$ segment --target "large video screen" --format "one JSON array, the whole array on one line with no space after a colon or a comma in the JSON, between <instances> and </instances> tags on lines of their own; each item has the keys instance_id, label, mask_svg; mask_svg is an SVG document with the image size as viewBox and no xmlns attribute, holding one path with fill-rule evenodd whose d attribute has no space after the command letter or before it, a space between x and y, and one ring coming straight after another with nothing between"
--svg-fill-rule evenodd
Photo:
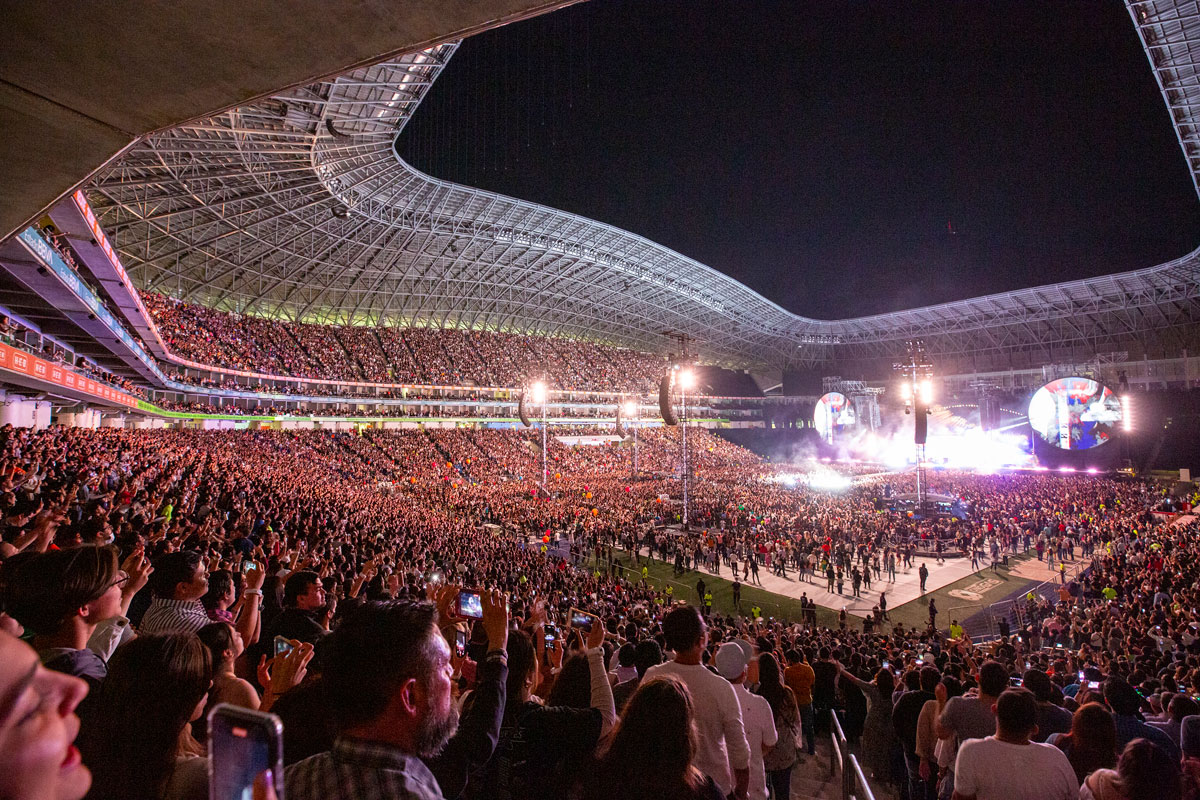
<instances>
[{"instance_id":1,"label":"large video screen","mask_svg":"<svg viewBox=\"0 0 1200 800\"><path fill-rule=\"evenodd\" d=\"M1107 387L1089 378L1070 377L1053 381L1040 388L1033 396L1029 405L1028 415L1032 428L1047 442L1062 449L1079 450L1095 447L1108 442L1122 420L1122 410L1119 398Z\"/></svg>"},{"instance_id":2,"label":"large video screen","mask_svg":"<svg viewBox=\"0 0 1200 800\"><path fill-rule=\"evenodd\" d=\"M814 415L814 424L821 437L827 441L831 441L833 436L841 433L844 429L855 426L856 421L854 409L847 397L839 392L829 392L822 396L816 404Z\"/></svg>"}]
</instances>

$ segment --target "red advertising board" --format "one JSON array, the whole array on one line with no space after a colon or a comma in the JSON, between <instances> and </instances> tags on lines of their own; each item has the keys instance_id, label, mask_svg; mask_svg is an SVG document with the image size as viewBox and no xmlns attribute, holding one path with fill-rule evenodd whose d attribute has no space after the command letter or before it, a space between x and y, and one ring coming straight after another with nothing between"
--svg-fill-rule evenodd
<instances>
[{"instance_id":1,"label":"red advertising board","mask_svg":"<svg viewBox=\"0 0 1200 800\"><path fill-rule=\"evenodd\" d=\"M60 364L48 361L6 344L0 343L0 369L30 376L42 381L130 407L137 407L137 399L124 392L77 374Z\"/></svg>"}]
</instances>

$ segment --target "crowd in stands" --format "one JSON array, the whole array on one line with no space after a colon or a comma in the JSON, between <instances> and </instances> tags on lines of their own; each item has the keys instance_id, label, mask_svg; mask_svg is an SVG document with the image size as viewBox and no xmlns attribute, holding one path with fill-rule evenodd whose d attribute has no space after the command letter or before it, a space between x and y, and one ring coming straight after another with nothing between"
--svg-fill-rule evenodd
<instances>
[{"instance_id":1,"label":"crowd in stands","mask_svg":"<svg viewBox=\"0 0 1200 800\"><path fill-rule=\"evenodd\" d=\"M541 378L555 388L644 393L654 390L664 367L661 357L583 341L492 332L445 329L319 325L269 320L247 315L239 315L181 302L157 293L142 293L142 298L173 354L203 364L264 374L334 380L400 384L517 387Z\"/></svg>"},{"instance_id":2,"label":"crowd in stands","mask_svg":"<svg viewBox=\"0 0 1200 800\"><path fill-rule=\"evenodd\" d=\"M876 787L909 798L1196 798L1200 763L1200 525L1158 523L1149 513L1160 493L1141 481L1043 473L1004 477L944 473L937 478L971 510L963 522L919 521L877 509L871 480L837 496L788 487L754 455L700 429L690 430L696 534L667 536L662 525L677 519L679 429L643 432L643 475L630 477L628 446L550 444L544 486L537 431L148 431L4 428L0 437L0 798L200 798L208 796L204 714L220 701L270 711L283 720L285 774L261 776L260 788L280 777L290 798L784 798L834 712ZM1052 600L1031 601L1031 622L1012 635L978 645L944 625L876 627L718 613L626 568L651 556L670 562L688 548L712 549L718 569L741 557L768 568L781 550L859 567L950 527L949 541L1003 538L1093 557L1092 568ZM481 619L458 613L460 587L480 592ZM276 636L293 648L275 656Z\"/></svg>"}]
</instances>

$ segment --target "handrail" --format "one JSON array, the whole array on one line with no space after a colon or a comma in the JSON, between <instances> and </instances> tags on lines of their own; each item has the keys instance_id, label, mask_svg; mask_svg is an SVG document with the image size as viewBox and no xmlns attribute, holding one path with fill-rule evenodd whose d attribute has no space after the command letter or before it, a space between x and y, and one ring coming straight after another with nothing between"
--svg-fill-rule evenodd
<instances>
[{"instance_id":1,"label":"handrail","mask_svg":"<svg viewBox=\"0 0 1200 800\"><path fill-rule=\"evenodd\" d=\"M831 732L830 775L840 775L842 800L875 800L874 794L867 781L856 756L850 753L848 743L838 719L836 710L830 709L829 713Z\"/></svg>"},{"instance_id":2,"label":"handrail","mask_svg":"<svg viewBox=\"0 0 1200 800\"><path fill-rule=\"evenodd\" d=\"M848 789L846 780L845 759L848 754L847 742L834 709L830 709L829 714L831 722L831 745L830 768L831 776L839 774L842 785L842 800L848 800Z\"/></svg>"},{"instance_id":3,"label":"handrail","mask_svg":"<svg viewBox=\"0 0 1200 800\"><path fill-rule=\"evenodd\" d=\"M867 781L856 756L851 755L850 760L852 771L850 777L850 789L849 796L855 800L875 800L874 795Z\"/></svg>"}]
</instances>

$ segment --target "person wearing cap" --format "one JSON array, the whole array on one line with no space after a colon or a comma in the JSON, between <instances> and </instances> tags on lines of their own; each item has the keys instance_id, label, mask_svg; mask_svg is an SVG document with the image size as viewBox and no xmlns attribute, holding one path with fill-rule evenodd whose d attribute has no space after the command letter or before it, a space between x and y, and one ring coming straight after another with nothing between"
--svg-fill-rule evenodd
<instances>
[{"instance_id":1,"label":"person wearing cap","mask_svg":"<svg viewBox=\"0 0 1200 800\"><path fill-rule=\"evenodd\" d=\"M744 730L750 751L748 800L768 800L763 756L776 744L778 737L771 708L766 698L750 693L745 685L749 664L754 654L751 644L741 638L721 645L714 656L714 664L719 674L733 685L741 710Z\"/></svg>"}]
</instances>

